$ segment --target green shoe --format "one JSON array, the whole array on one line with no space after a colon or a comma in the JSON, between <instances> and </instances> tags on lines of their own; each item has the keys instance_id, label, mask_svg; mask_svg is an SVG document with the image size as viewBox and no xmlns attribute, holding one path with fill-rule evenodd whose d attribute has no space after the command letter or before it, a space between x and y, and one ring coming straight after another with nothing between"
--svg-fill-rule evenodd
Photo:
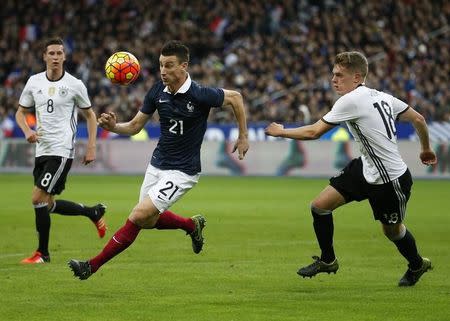
<instances>
[{"instance_id":1,"label":"green shoe","mask_svg":"<svg viewBox=\"0 0 450 321\"><path fill-rule=\"evenodd\" d=\"M303 267L298 270L297 274L303 277L303 278L308 277L312 278L314 276L319 273L323 273L325 272L329 274L332 273L336 274L337 270L338 270L339 266L337 259L336 259L331 263L328 264L320 260L321 259L317 256L316 256L311 257L315 260L313 263L307 266Z\"/></svg>"},{"instance_id":2,"label":"green shoe","mask_svg":"<svg viewBox=\"0 0 450 321\"><path fill-rule=\"evenodd\" d=\"M189 234L192 240L192 244L193 252L197 254L201 252L204 243L204 239L202 234L202 230L203 230L206 224L206 220L204 216L200 215L196 215L191 217L191 218L195 225L195 228L193 232Z\"/></svg>"}]
</instances>

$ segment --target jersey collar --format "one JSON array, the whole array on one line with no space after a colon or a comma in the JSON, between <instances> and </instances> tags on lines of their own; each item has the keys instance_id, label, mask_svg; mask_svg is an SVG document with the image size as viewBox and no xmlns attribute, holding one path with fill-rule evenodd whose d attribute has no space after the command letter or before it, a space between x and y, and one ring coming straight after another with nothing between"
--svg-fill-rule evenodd
<instances>
[{"instance_id":1,"label":"jersey collar","mask_svg":"<svg viewBox=\"0 0 450 321\"><path fill-rule=\"evenodd\" d=\"M190 87L192 82L191 78L190 77L189 72L187 75L187 78L183 84L174 95L178 94L179 93L186 93ZM166 86L163 91L164 92L171 94L170 90L169 90L168 86Z\"/></svg>"},{"instance_id":2,"label":"jersey collar","mask_svg":"<svg viewBox=\"0 0 450 321\"><path fill-rule=\"evenodd\" d=\"M47 80L50 82L56 82L60 80L64 77L65 73L65 70L63 70L63 72L60 78L59 78L55 80L51 80L48 78L47 71L45 71L45 75Z\"/></svg>"}]
</instances>

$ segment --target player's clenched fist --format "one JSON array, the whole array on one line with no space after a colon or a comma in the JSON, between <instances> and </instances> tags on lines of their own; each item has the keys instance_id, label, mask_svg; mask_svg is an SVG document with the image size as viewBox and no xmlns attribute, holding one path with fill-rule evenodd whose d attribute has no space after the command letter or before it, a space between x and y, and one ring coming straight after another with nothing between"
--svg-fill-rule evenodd
<instances>
[{"instance_id":1,"label":"player's clenched fist","mask_svg":"<svg viewBox=\"0 0 450 321\"><path fill-rule=\"evenodd\" d=\"M115 127L116 123L116 116L114 112L109 112L107 113L102 113L100 117L99 117L97 121L99 126L104 129L108 130L112 130Z\"/></svg>"}]
</instances>

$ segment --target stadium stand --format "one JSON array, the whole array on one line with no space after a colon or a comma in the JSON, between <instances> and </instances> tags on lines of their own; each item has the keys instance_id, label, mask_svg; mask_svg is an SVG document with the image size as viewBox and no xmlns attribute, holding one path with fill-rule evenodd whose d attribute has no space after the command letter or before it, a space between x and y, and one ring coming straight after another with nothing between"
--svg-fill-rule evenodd
<instances>
[{"instance_id":1,"label":"stadium stand","mask_svg":"<svg viewBox=\"0 0 450 321\"><path fill-rule=\"evenodd\" d=\"M158 56L162 44L169 39L178 39L188 44L195 59L191 61L190 72L199 82L220 87L237 88L243 93L248 108L251 122L276 121L290 122L302 121L306 114L313 122L326 112L336 98L329 84L333 57L337 52L345 50L360 50L369 57L371 71L366 85L390 92L415 106L428 120L450 121L450 92L448 88L450 69L450 43L449 39L450 3L444 0L426 1L402 0L353 1L325 0L321 1L293 0L273 1L242 0L216 1L163 0L159 1L106 0L62 1L55 0L25 1L3 0L0 16L0 120L4 135L8 135L19 97L25 81L32 74L44 69L42 61L42 40L50 36L58 35L64 38L68 50L66 69L81 78L87 86L97 114L111 109L119 113L121 121L129 119L140 106L147 89L158 79ZM128 87L121 87L110 84L103 75L104 63L111 53L118 50L131 51L141 62L142 74L136 83ZM229 113L211 113L211 122L229 123Z\"/></svg>"}]
</instances>

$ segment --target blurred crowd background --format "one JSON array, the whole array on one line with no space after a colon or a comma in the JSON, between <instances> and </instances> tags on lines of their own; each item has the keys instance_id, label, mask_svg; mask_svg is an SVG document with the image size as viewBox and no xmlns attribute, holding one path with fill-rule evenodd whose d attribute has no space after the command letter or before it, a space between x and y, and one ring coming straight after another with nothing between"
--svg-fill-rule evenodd
<instances>
[{"instance_id":1,"label":"blurred crowd background","mask_svg":"<svg viewBox=\"0 0 450 321\"><path fill-rule=\"evenodd\" d=\"M0 17L0 122L12 122L20 94L29 76L44 70L45 66L42 60L43 43L48 37L59 36L65 40L67 55L66 70L82 79L87 87L96 114L109 110L115 111L122 121L131 119L140 107L146 92L159 77L159 50L167 40L178 39L188 45L191 51L190 74L193 79L206 85L238 90L243 94L250 122L310 122L319 119L332 105L337 98L330 86L333 58L339 51L360 50L370 59L368 86L389 92L406 101L416 108L430 121L450 121L450 99L449 86L450 64L450 2L445 0L422 1L406 0L324 1L292 0L273 1L243 0L161 0L157 1L105 0L63 1L57 0L3 0ZM141 62L141 74L137 82L127 87L112 85L104 78L104 65L109 55L118 50L131 51ZM232 121L231 113L217 110L211 114L211 121L221 123Z\"/></svg>"}]
</instances>

